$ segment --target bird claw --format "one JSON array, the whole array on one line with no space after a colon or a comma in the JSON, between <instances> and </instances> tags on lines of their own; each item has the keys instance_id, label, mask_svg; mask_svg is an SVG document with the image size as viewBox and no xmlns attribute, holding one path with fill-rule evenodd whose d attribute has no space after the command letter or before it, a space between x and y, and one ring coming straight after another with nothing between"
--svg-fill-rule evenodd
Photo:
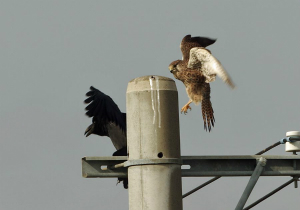
<instances>
[{"instance_id":1,"label":"bird claw","mask_svg":"<svg viewBox=\"0 0 300 210\"><path fill-rule=\"evenodd\" d=\"M188 111L188 109L192 110L190 106L188 104L184 106L183 106L181 110L181 114L183 112L185 115Z\"/></svg>"}]
</instances>

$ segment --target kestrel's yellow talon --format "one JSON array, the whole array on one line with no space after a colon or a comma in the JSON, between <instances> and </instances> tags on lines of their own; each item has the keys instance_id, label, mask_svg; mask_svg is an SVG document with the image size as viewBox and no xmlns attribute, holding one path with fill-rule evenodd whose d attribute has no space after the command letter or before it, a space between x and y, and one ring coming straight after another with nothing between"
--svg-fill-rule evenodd
<instances>
[{"instance_id":1,"label":"kestrel's yellow talon","mask_svg":"<svg viewBox=\"0 0 300 210\"><path fill-rule=\"evenodd\" d=\"M190 108L189 103L187 104L186 105L182 107L181 112L182 114L182 111L185 115L187 112L189 108L191 111L191 106Z\"/></svg>"}]
</instances>

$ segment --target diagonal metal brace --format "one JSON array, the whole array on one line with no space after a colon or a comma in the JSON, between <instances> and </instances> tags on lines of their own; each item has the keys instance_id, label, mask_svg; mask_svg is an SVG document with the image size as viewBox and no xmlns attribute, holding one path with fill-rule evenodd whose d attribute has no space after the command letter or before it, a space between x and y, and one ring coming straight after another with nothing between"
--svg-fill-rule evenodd
<instances>
[{"instance_id":1,"label":"diagonal metal brace","mask_svg":"<svg viewBox=\"0 0 300 210\"><path fill-rule=\"evenodd\" d=\"M255 206L266 199L273 195L279 191L295 181L299 181L295 176L294 178L285 183L269 193L253 203L242 210L248 210Z\"/></svg>"},{"instance_id":2,"label":"diagonal metal brace","mask_svg":"<svg viewBox=\"0 0 300 210\"><path fill-rule=\"evenodd\" d=\"M267 161L265 158L261 157L258 161L257 165L243 193L235 209L236 210L242 210L248 199L250 195L262 172Z\"/></svg>"}]
</instances>

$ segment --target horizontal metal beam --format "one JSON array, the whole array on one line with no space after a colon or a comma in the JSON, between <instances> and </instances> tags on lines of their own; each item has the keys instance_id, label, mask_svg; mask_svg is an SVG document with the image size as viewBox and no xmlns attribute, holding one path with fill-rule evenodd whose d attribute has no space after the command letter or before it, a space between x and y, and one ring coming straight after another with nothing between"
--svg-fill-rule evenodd
<instances>
[{"instance_id":1,"label":"horizontal metal beam","mask_svg":"<svg viewBox=\"0 0 300 210\"><path fill-rule=\"evenodd\" d=\"M181 156L182 165L189 165L191 169L182 169L182 177L200 177L223 176L251 176L256 166L256 161L261 157L265 158L268 160L263 172L262 172L261 176L300 176L300 157L295 155L289 156L258 155L250 155L242 156L236 155L238 156ZM126 156L120 157L113 157L86 157L82 158L82 175L86 178L97 178L95 177L103 178L114 177L127 178L127 168L125 167L113 169L103 170L105 167L122 163L128 160Z\"/></svg>"},{"instance_id":2,"label":"horizontal metal beam","mask_svg":"<svg viewBox=\"0 0 300 210\"><path fill-rule=\"evenodd\" d=\"M124 162L127 161L127 156L109 156L107 157L83 157L82 160L82 176L85 178L113 178L111 177L127 178L127 168L123 167L110 170L108 166L111 166L119 164Z\"/></svg>"}]
</instances>

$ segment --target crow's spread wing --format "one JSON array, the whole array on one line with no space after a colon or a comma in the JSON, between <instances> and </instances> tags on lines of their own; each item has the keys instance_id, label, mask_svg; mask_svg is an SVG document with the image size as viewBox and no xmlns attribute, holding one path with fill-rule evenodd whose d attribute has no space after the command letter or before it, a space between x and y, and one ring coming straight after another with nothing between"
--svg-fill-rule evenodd
<instances>
[{"instance_id":1,"label":"crow's spread wing","mask_svg":"<svg viewBox=\"0 0 300 210\"><path fill-rule=\"evenodd\" d=\"M111 140L117 150L119 150L127 146L126 131L126 114L121 112L120 110L113 100L107 95L95 88L91 86L89 91L86 95L88 98L83 102L90 104L86 108L86 116L93 117L91 125L86 129L85 134L87 137L91 134L96 134L102 136L108 136Z\"/></svg>"}]
</instances>

